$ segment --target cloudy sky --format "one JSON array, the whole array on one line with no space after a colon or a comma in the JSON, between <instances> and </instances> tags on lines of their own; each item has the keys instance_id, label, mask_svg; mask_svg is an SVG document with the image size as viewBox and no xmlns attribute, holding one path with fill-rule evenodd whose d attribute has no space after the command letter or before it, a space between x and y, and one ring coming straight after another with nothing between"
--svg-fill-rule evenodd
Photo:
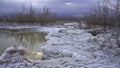
<instances>
[{"instance_id":1,"label":"cloudy sky","mask_svg":"<svg viewBox=\"0 0 120 68\"><path fill-rule=\"evenodd\" d=\"M30 6L30 2L34 7L39 8L41 8L45 6L49 8L50 8L51 11L56 12L60 14L81 14L88 11L91 7L96 6L98 1L103 1L101 0L0 0L0 14L12 13L17 11L21 10L22 7L25 6L27 7Z\"/></svg>"}]
</instances>

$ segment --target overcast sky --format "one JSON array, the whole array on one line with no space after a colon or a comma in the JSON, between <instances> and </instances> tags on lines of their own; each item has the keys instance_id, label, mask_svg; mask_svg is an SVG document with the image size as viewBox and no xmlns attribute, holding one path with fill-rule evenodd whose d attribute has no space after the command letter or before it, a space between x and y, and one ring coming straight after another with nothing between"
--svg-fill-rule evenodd
<instances>
[{"instance_id":1,"label":"overcast sky","mask_svg":"<svg viewBox=\"0 0 120 68\"><path fill-rule=\"evenodd\" d=\"M88 11L91 7L96 6L98 1L103 1L101 0L0 0L0 14L11 13L21 10L22 7L24 6L28 7L26 6L30 6L30 2L34 7L38 8L42 8L44 6L48 7L48 9L49 7L51 11L56 12L60 14L80 14Z\"/></svg>"}]
</instances>

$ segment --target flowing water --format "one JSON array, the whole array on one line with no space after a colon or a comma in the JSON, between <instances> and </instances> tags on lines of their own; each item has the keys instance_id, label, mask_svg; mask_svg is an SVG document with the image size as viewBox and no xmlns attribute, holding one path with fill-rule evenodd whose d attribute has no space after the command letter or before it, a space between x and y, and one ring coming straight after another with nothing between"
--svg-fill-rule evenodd
<instances>
[{"instance_id":1,"label":"flowing water","mask_svg":"<svg viewBox=\"0 0 120 68\"><path fill-rule=\"evenodd\" d=\"M20 46L23 42L24 44L27 49L27 55L25 55L29 58L34 59L41 59L42 53L40 49L40 47L44 45L45 41L45 39L46 33L38 32L31 30L14 30L16 29L12 30L6 30L0 29L0 56L5 50L5 49L15 44L16 46Z\"/></svg>"}]
</instances>

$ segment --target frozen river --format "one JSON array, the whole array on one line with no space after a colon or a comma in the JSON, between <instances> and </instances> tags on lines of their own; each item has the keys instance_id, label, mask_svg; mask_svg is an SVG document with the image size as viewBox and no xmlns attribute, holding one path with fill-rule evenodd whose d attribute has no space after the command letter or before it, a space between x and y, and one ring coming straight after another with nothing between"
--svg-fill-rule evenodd
<instances>
[{"instance_id":1,"label":"frozen river","mask_svg":"<svg viewBox=\"0 0 120 68\"><path fill-rule=\"evenodd\" d=\"M28 27L30 28L23 27L19 27L7 28L0 30L0 52L3 53L1 57L0 58L0 68L5 67L5 68L8 67L15 68L13 67L20 68L18 67L23 68L120 68L120 55L117 54L117 52L119 48L113 49L108 48L104 47L103 49L102 44L103 44L107 46L106 43L102 42L101 38L102 39L103 38L102 34L98 35L101 37L95 36L93 36L89 31L93 30L94 29L88 30L90 29L81 29L75 28L59 27L55 26L55 27L39 27L34 26L36 27ZM29 49L26 51L28 51L26 56L31 59L26 59L26 57L20 53L20 47L15 48L10 46L15 44L18 46L22 45L22 44L24 41L25 49ZM10 49L12 49L11 48L15 50L15 53L11 53ZM7 50L4 52L5 48ZM31 60L33 59L38 59L36 60ZM24 48L23 46L22 51ZM41 59L42 57L42 60L38 60ZM9 48L7 47L12 47L10 48ZM115 54L116 52L116 56Z\"/></svg>"}]
</instances>

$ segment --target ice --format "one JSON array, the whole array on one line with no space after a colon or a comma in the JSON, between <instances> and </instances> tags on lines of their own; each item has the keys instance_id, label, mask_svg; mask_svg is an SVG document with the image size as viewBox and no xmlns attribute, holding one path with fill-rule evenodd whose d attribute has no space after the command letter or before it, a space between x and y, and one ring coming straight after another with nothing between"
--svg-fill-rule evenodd
<instances>
[{"instance_id":1,"label":"ice","mask_svg":"<svg viewBox=\"0 0 120 68\"><path fill-rule=\"evenodd\" d=\"M23 47L19 47L17 48L16 46L12 46L12 47L7 48L4 53L0 56L0 68L2 67L5 68L9 68L7 67L13 68L17 68L22 67L23 68L24 67L25 68L29 66L30 66L31 62L29 59L25 58L24 54L25 48Z\"/></svg>"},{"instance_id":2,"label":"ice","mask_svg":"<svg viewBox=\"0 0 120 68\"><path fill-rule=\"evenodd\" d=\"M45 44L45 45L40 48L41 49L43 54L42 57L43 60L32 60L28 59L24 56L26 53L26 48L22 45L18 47L13 46L7 49L6 50L2 55L0 58L0 68L6 68L8 67L15 68L13 67L18 68L120 68L120 48L116 45L118 44L113 44L112 48L110 44L103 41L105 40L101 33L96 36L93 36L92 34L88 32L90 29L89 30L85 29L72 28L72 29L65 26L73 26L77 24L66 23L63 27L37 27L36 31L46 32L47 34L48 35L44 38L47 40Z\"/></svg>"},{"instance_id":3,"label":"ice","mask_svg":"<svg viewBox=\"0 0 120 68\"><path fill-rule=\"evenodd\" d=\"M87 30L83 29L75 29L77 28L70 29L66 27L67 29L62 32L63 33L55 32L50 32L46 37L47 41L45 45L45 46L42 47L43 52L45 56L45 58L51 60L56 59L56 60L60 58L71 58L74 59L74 60L70 62L72 63L73 62L75 63L72 64L76 66L72 66L75 68L104 68L108 67L109 68L118 68L120 67L119 63L120 61L118 56L114 56L115 55L109 52L111 51L105 51L107 50L111 50L114 53L119 52L119 49L115 50L107 48L106 49L106 50L101 49L100 48L101 43L102 43L107 46L108 45L100 40L102 40L101 38L103 38L104 41L103 35L100 39L96 36L92 36L90 33L89 34ZM78 60L82 62L80 64L76 63L73 61L76 59L80 59ZM68 64L66 63L68 67L69 68L69 66L72 67L68 62ZM64 68L64 64L63 67L61 66L60 68ZM113 58L118 57L115 59ZM78 64L79 65L76 65L74 64ZM118 55L118 53L116 54ZM62 59L64 60L66 59ZM109 59L110 58L112 59Z\"/></svg>"}]
</instances>

